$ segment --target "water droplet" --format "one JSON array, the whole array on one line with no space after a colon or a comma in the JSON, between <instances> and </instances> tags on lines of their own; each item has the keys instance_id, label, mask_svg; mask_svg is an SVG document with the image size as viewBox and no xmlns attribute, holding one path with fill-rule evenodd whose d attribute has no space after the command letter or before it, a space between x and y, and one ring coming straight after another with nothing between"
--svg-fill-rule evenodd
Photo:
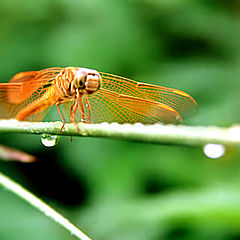
<instances>
[{"instance_id":1,"label":"water droplet","mask_svg":"<svg viewBox=\"0 0 240 240\"><path fill-rule=\"evenodd\" d=\"M225 153L225 146L220 144L206 144L203 148L203 150L206 156L210 158L215 159L222 157Z\"/></svg>"},{"instance_id":2,"label":"water droplet","mask_svg":"<svg viewBox=\"0 0 240 240\"><path fill-rule=\"evenodd\" d=\"M55 146L58 142L60 137L58 135L42 134L41 139L42 144L47 147L51 147Z\"/></svg>"}]
</instances>

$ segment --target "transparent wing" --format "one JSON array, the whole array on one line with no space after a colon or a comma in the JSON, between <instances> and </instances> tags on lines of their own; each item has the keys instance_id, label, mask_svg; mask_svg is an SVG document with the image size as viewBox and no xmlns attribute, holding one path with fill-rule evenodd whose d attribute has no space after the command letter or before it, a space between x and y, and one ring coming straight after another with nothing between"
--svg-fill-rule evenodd
<instances>
[{"instance_id":1,"label":"transparent wing","mask_svg":"<svg viewBox=\"0 0 240 240\"><path fill-rule=\"evenodd\" d=\"M37 99L41 97L51 85L54 78L63 68L50 68L39 71L23 72L17 74L11 79L9 83L0 83L0 118L14 118L20 110L32 103ZM27 117L25 120L30 120L39 121L46 115L47 109L32 116Z\"/></svg>"},{"instance_id":2,"label":"transparent wing","mask_svg":"<svg viewBox=\"0 0 240 240\"><path fill-rule=\"evenodd\" d=\"M142 99L152 100L153 101L164 104L174 109L179 113L182 118L186 118L195 114L197 110L197 104L195 100L188 94L180 90L173 89L160 86L137 82L133 80L111 74L105 73L100 73L102 78L102 88L119 94L135 97Z\"/></svg>"},{"instance_id":3,"label":"transparent wing","mask_svg":"<svg viewBox=\"0 0 240 240\"><path fill-rule=\"evenodd\" d=\"M139 122L148 124L160 122L165 123L181 123L182 119L178 112L172 108L166 105L150 100L124 95L109 91L105 89L101 89L97 92L87 97L89 102L91 117L90 122L96 123L105 122L131 123ZM86 103L86 99L84 99L84 111L87 116L89 116L89 112ZM79 120L79 118L76 119Z\"/></svg>"},{"instance_id":4,"label":"transparent wing","mask_svg":"<svg viewBox=\"0 0 240 240\"><path fill-rule=\"evenodd\" d=\"M106 73L101 73L102 81L100 89L96 92L88 96L83 96L84 112L86 116L82 117L79 110L75 116L76 121L80 121L84 119L87 121L95 123L106 122L131 123L141 122L147 124L155 123L159 122L164 123L181 123L183 117L185 118L195 113L197 109L197 103L190 95L182 91L174 89L133 81L133 80ZM72 103L65 104L63 107L63 112L69 122L69 115L70 107ZM87 105L89 101L89 108Z\"/></svg>"},{"instance_id":5,"label":"transparent wing","mask_svg":"<svg viewBox=\"0 0 240 240\"><path fill-rule=\"evenodd\" d=\"M177 123L181 122L183 118L195 113L197 108L197 104L191 96L184 92L179 90L153 85L137 82L129 79L106 73L101 73L102 79L102 83L100 88L97 92L87 96L83 96L84 112L86 116L91 114L91 118L88 122L116 122L123 123L127 122L132 123L138 122L147 123L153 123L157 122L168 123ZM63 68L50 68L39 71L25 72L16 74L10 81L10 83L0 84L0 118L14 118L19 111L31 104L38 99L51 87L53 87L53 81L56 76ZM35 115L26 117L26 120L41 120L49 108L45 108L44 110L37 113ZM74 101L74 97L69 104L63 104L63 114L69 116L70 106ZM79 110L76 116L76 120L84 119ZM89 106L86 105L89 100ZM89 119L84 116L87 121Z\"/></svg>"}]
</instances>

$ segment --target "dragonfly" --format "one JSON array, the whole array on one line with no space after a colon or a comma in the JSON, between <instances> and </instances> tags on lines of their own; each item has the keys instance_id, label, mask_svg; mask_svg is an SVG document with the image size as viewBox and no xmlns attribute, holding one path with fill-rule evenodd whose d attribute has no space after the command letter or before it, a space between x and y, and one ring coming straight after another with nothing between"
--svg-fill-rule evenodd
<instances>
[{"instance_id":1,"label":"dragonfly","mask_svg":"<svg viewBox=\"0 0 240 240\"><path fill-rule=\"evenodd\" d=\"M56 67L48 68L38 71L21 72L12 77L8 83L0 83L0 118L14 118L20 121L41 121L52 106L56 106L61 119L63 123L61 131L68 120L77 126L77 122L92 123L110 122L125 123L134 123L153 124L159 122L165 124L176 124L181 123L183 119L195 114L197 109L197 104L193 97L185 92L175 89L136 81L123 77L86 68L68 66L64 68Z\"/></svg>"}]
</instances>

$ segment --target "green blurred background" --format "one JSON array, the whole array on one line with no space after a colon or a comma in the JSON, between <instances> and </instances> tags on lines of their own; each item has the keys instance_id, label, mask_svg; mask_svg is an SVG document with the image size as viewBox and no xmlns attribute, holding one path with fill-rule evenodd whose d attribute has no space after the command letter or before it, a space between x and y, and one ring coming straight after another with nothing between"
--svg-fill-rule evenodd
<instances>
[{"instance_id":1,"label":"green blurred background","mask_svg":"<svg viewBox=\"0 0 240 240\"><path fill-rule=\"evenodd\" d=\"M208 125L229 126L239 122L240 32L240 0L126 0L122 1L110 0L101 1L93 0L0 0L0 82L6 82L16 73L21 71L36 70L54 66L78 66L91 68L124 76L140 81L181 89L191 94L199 104L199 112L195 117L185 122L186 125ZM235 149L227 149L226 155L217 160L207 158L201 149L196 148L142 144L109 139L75 138L70 142L70 137L62 137L58 145L50 149L43 146L38 136L15 134L1 134L0 142L35 155L41 160L33 164L27 164L0 162L0 170L20 183L52 206L69 219L94 239L115 240L159 240L182 239L186 240L221 239L235 240L240 238L240 153ZM77 239L66 231L5 189L0 188L0 240ZM59 120L58 114L52 110L48 118Z\"/></svg>"}]
</instances>

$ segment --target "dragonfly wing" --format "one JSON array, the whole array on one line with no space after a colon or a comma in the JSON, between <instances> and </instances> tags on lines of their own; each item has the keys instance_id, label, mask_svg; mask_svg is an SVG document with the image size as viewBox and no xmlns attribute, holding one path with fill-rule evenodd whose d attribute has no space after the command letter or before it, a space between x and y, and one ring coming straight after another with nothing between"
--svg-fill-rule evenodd
<instances>
[{"instance_id":1,"label":"dragonfly wing","mask_svg":"<svg viewBox=\"0 0 240 240\"><path fill-rule=\"evenodd\" d=\"M17 104L24 101L40 88L42 88L47 87L45 86L51 83L51 82L55 77L61 70L61 68L50 68L39 71L21 72L17 74L11 79L9 83L13 84L13 87L8 87L7 96L9 102Z\"/></svg>"},{"instance_id":2,"label":"dragonfly wing","mask_svg":"<svg viewBox=\"0 0 240 240\"><path fill-rule=\"evenodd\" d=\"M40 71L30 71L26 72L21 72L16 74L11 78L9 82L12 83L21 83L26 81L30 81L28 80L35 78L36 76L39 72Z\"/></svg>"},{"instance_id":3,"label":"dragonfly wing","mask_svg":"<svg viewBox=\"0 0 240 240\"><path fill-rule=\"evenodd\" d=\"M166 105L153 101L136 97L120 94L106 90L107 89L101 89L94 94L88 96L91 114L91 122L98 123L103 122L134 123L138 122L151 124L152 123L162 122L163 123L180 123L182 120L181 116L172 108ZM88 110L85 104L85 113L88 113Z\"/></svg>"},{"instance_id":4,"label":"dragonfly wing","mask_svg":"<svg viewBox=\"0 0 240 240\"><path fill-rule=\"evenodd\" d=\"M38 99L45 93L49 86L51 86L52 82L57 74L63 69L61 68L50 68L39 71L25 72L16 74L10 81L9 83L0 83L0 118L15 118L18 112ZM48 109L48 108L34 115L28 117L24 120L29 120L40 121L45 115Z\"/></svg>"},{"instance_id":5,"label":"dragonfly wing","mask_svg":"<svg viewBox=\"0 0 240 240\"><path fill-rule=\"evenodd\" d=\"M138 82L133 80L111 74L101 73L102 81L102 88L111 91L121 94L150 100L164 104L174 109L184 118L188 117L195 114L197 109L197 104L195 100L188 94L182 91L170 88Z\"/></svg>"}]
</instances>

